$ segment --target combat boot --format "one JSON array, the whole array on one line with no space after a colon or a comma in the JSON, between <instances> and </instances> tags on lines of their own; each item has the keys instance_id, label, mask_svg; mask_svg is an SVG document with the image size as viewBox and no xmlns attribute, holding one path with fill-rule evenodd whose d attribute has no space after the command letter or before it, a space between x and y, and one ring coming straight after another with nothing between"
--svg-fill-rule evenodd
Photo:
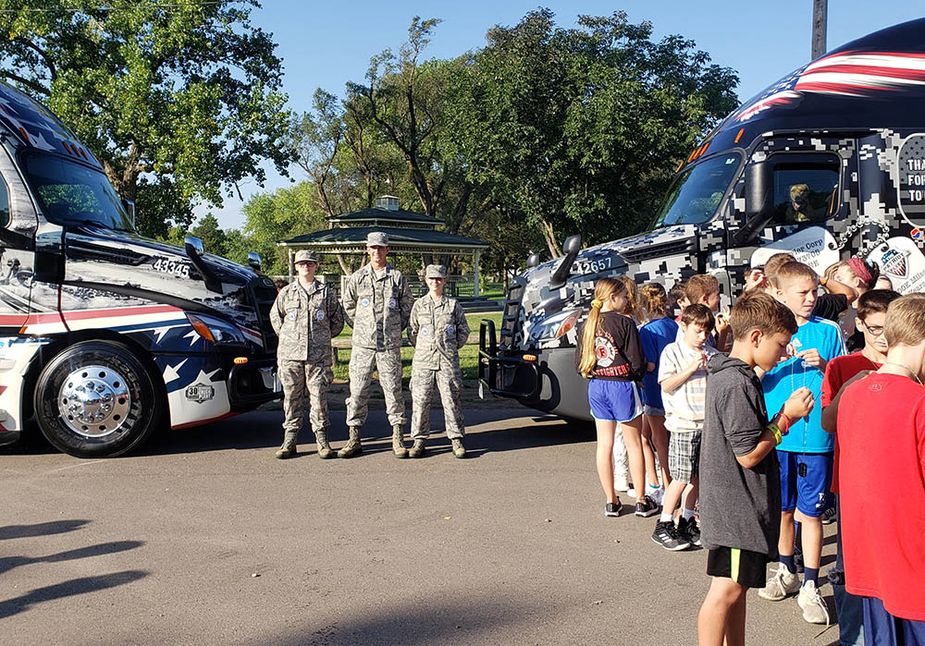
<instances>
[{"instance_id":1,"label":"combat boot","mask_svg":"<svg viewBox=\"0 0 925 646\"><path fill-rule=\"evenodd\" d=\"M394 426L392 436L392 447L394 455L398 458L406 458L408 455L408 451L404 444L403 434L401 426Z\"/></svg>"},{"instance_id":2,"label":"combat boot","mask_svg":"<svg viewBox=\"0 0 925 646\"><path fill-rule=\"evenodd\" d=\"M452 448L453 453L456 458L464 458L466 455L466 450L464 446L461 438L455 438L451 440Z\"/></svg>"},{"instance_id":3,"label":"combat boot","mask_svg":"<svg viewBox=\"0 0 925 646\"><path fill-rule=\"evenodd\" d=\"M320 459L327 459L332 458L334 454L326 437L326 431L319 431L315 433L317 452Z\"/></svg>"},{"instance_id":4,"label":"combat boot","mask_svg":"<svg viewBox=\"0 0 925 646\"><path fill-rule=\"evenodd\" d=\"M350 427L348 430L349 438L347 444L336 453L339 458L351 458L358 454L362 453L362 447L360 439L360 427Z\"/></svg>"},{"instance_id":5,"label":"combat boot","mask_svg":"<svg viewBox=\"0 0 925 646\"><path fill-rule=\"evenodd\" d=\"M281 447L276 451L275 456L278 459L287 459L297 455L297 434L293 433L286 433Z\"/></svg>"},{"instance_id":6,"label":"combat boot","mask_svg":"<svg viewBox=\"0 0 925 646\"><path fill-rule=\"evenodd\" d=\"M417 439L415 439L413 445L408 454L412 458L419 458L424 454L425 450L425 441L422 437Z\"/></svg>"}]
</instances>

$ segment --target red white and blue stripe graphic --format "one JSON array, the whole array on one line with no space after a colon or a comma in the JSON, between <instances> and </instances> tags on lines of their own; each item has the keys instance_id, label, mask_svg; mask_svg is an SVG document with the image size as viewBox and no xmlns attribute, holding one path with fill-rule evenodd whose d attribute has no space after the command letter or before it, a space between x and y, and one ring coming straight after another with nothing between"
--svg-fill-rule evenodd
<instances>
[{"instance_id":1,"label":"red white and blue stripe graphic","mask_svg":"<svg viewBox=\"0 0 925 646\"><path fill-rule=\"evenodd\" d=\"M795 104L806 93L834 95L853 97L867 97L884 92L896 92L925 86L925 54L885 52L849 52L833 54L813 62L780 81L743 109L735 117L735 121L743 122L770 108Z\"/></svg>"}]
</instances>

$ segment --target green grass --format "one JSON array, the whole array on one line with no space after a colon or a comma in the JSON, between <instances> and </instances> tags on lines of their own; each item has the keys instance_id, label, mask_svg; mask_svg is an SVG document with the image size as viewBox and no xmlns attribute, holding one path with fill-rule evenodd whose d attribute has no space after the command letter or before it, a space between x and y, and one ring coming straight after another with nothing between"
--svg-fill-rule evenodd
<instances>
[{"instance_id":1,"label":"green grass","mask_svg":"<svg viewBox=\"0 0 925 646\"><path fill-rule=\"evenodd\" d=\"M469 342L460 351L460 367L464 380L473 380L477 378L478 372L478 332L481 319L486 318L493 320L497 328L500 324L501 312L492 312L488 313L475 313L466 315L470 328ZM351 350L347 349L339 349L334 367L335 380L344 381L349 380L348 366ZM412 347L402 347L401 352L403 371L403 379L406 383L410 378L412 360L414 351ZM350 336L350 332L345 330L339 338Z\"/></svg>"}]
</instances>

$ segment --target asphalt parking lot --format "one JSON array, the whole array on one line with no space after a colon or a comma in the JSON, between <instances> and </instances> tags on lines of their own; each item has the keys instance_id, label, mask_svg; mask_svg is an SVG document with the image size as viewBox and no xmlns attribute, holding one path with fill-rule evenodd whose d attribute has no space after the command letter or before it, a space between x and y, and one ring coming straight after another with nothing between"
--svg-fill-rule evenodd
<instances>
[{"instance_id":1,"label":"asphalt parking lot","mask_svg":"<svg viewBox=\"0 0 925 646\"><path fill-rule=\"evenodd\" d=\"M0 448L0 482L3 516L0 526L0 626L5 644L80 644L690 644L696 642L696 613L707 587L704 552L668 553L650 541L655 519L605 519L594 467L593 433L520 408L481 407L470 403L467 410L469 459L453 459L445 436L431 438L429 455L416 461L393 458L382 411L374 411L364 433L366 453L356 459L320 461L304 440L298 458L282 462L272 458L281 438L279 411L259 411L208 426L166 434L137 455L108 460L81 461L40 446ZM749 597L748 642L801 645L837 643L837 629L804 624L794 598L777 604L760 600L753 592ZM333 412L334 440L343 441L343 412ZM834 559L834 537L828 536L823 572Z\"/></svg>"}]
</instances>

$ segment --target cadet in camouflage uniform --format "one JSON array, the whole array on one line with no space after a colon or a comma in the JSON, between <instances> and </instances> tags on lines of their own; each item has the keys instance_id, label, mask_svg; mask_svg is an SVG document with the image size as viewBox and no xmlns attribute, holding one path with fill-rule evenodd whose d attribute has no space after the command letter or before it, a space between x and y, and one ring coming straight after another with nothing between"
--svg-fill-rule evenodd
<instances>
[{"instance_id":1,"label":"cadet in camouflage uniform","mask_svg":"<svg viewBox=\"0 0 925 646\"><path fill-rule=\"evenodd\" d=\"M413 298L406 278L386 261L389 243L387 233L373 232L367 236L367 252L371 261L348 278L344 289L343 304L347 319L353 329L351 358L349 363L350 395L347 401L348 442L338 453L338 457L349 458L361 452L360 431L367 418L369 389L374 368L378 370L392 432L392 446L396 457L403 458L408 455L403 440L403 427L405 420L404 401L402 395L401 336L408 323Z\"/></svg>"},{"instance_id":2,"label":"cadet in camouflage uniform","mask_svg":"<svg viewBox=\"0 0 925 646\"><path fill-rule=\"evenodd\" d=\"M327 440L326 434L329 424L327 397L329 387L333 379L331 339L341 333L344 326L344 313L334 290L314 278L320 259L313 251L301 250L294 256L298 278L280 291L271 310L271 322L279 337L277 354L279 375L284 391L284 438L282 446L276 453L277 458L283 459L295 456L298 434L302 426L306 401L306 389L310 402L310 421L316 440L319 458L326 459L332 457L333 453Z\"/></svg>"},{"instance_id":3,"label":"cadet in camouflage uniform","mask_svg":"<svg viewBox=\"0 0 925 646\"><path fill-rule=\"evenodd\" d=\"M415 344L411 381L412 405L411 434L413 445L409 454L414 459L424 454L426 440L430 431L430 414L435 386L439 390L444 412L447 435L451 441L454 455L462 459L466 453L463 443L464 425L460 407L462 380L459 364L459 348L465 344L469 334L469 326L459 301L443 296L447 272L443 265L428 265L424 273L430 293L415 301L410 318L411 334Z\"/></svg>"}]
</instances>

